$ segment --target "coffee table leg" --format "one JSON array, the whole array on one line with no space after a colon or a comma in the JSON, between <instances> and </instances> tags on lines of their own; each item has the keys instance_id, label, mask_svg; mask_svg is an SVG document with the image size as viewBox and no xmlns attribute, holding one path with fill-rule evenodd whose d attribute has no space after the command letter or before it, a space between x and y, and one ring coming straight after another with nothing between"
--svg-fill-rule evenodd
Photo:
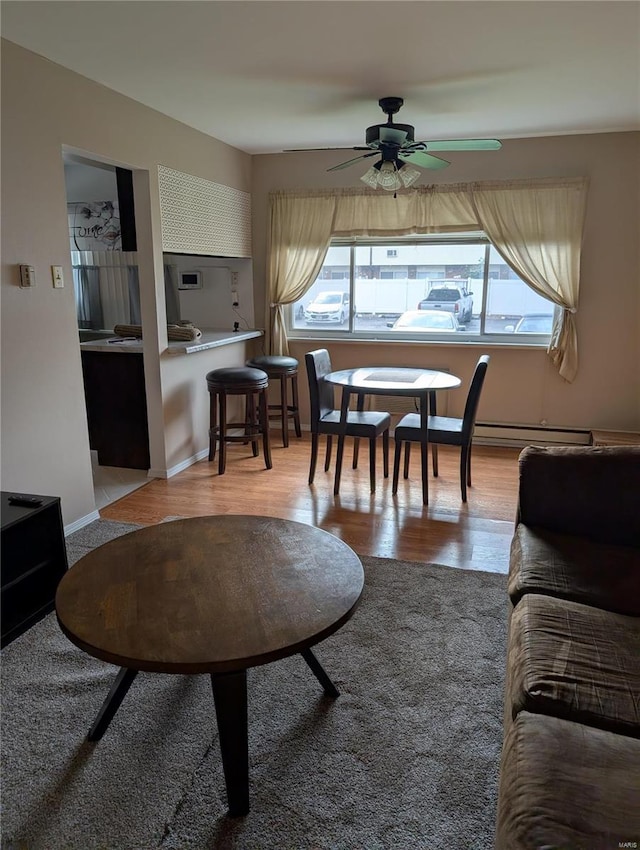
<instances>
[{"instance_id":1,"label":"coffee table leg","mask_svg":"<svg viewBox=\"0 0 640 850\"><path fill-rule=\"evenodd\" d=\"M326 695L334 698L338 697L340 693L335 686L320 663L310 649L305 649L300 653L322 686Z\"/></svg>"},{"instance_id":2,"label":"coffee table leg","mask_svg":"<svg viewBox=\"0 0 640 850\"><path fill-rule=\"evenodd\" d=\"M125 668L121 668L115 679L107 696L86 738L90 741L95 741L100 740L116 713L137 674L138 671Z\"/></svg>"},{"instance_id":3,"label":"coffee table leg","mask_svg":"<svg viewBox=\"0 0 640 850\"><path fill-rule=\"evenodd\" d=\"M249 812L248 722L247 713L247 684L246 669L237 672L218 674L211 674L211 678L219 735L221 753L229 807L228 816L235 817L245 815Z\"/></svg>"}]
</instances>

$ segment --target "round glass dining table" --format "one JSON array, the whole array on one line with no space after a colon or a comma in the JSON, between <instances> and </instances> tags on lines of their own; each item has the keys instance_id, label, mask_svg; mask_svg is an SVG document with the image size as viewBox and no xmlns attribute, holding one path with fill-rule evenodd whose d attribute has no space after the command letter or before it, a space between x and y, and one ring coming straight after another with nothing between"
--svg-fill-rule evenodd
<instances>
[{"instance_id":1,"label":"round glass dining table","mask_svg":"<svg viewBox=\"0 0 640 850\"><path fill-rule=\"evenodd\" d=\"M377 395L415 397L419 400L421 426L426 432L429 412L436 416L436 391L458 388L461 384L461 379L449 372L415 367L373 366L353 368L331 372L323 377L326 382L342 387L341 418L342 429L339 435L334 484L334 495L338 494L339 488L348 410L352 393L358 395L358 409L363 409L364 399L367 395ZM427 445L426 440L421 446L424 464L426 461Z\"/></svg>"}]
</instances>

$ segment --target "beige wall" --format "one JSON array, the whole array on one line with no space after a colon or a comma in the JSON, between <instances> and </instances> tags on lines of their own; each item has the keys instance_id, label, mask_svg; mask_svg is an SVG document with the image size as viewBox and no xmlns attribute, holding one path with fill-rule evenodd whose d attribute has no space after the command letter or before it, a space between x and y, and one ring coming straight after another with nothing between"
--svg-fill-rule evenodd
<instances>
[{"instance_id":1,"label":"beige wall","mask_svg":"<svg viewBox=\"0 0 640 850\"><path fill-rule=\"evenodd\" d=\"M200 376L215 364L241 363L248 350L236 344L219 356L200 354L176 359L160 355L164 347L164 304L157 169L160 164L253 193L255 323L260 324L263 300L267 192L274 188L352 186L357 182L358 168L327 175L325 169L338 161L335 153L304 153L251 157L10 43L2 41L2 378L1 415L2 489L61 496L66 526L87 517L95 509L70 263L62 150L63 145L98 159L134 169L152 468L172 469L206 445L206 387ZM443 182L529 176L588 175L591 179L583 258L581 310L578 315L580 373L572 386L558 378L543 352L529 349L494 349L480 416L497 422L536 423L545 418L551 426L640 429L638 234L638 133L509 141L499 153L458 155L447 175L429 175L429 180ZM483 347L330 344L336 367L373 362L444 365L467 380ZM31 290L19 288L17 264L34 265L38 284ZM50 265L62 265L67 285L61 290L51 288ZM294 343L292 352L299 357L316 344ZM450 413L461 412L462 394L452 395Z\"/></svg>"},{"instance_id":2,"label":"beige wall","mask_svg":"<svg viewBox=\"0 0 640 850\"><path fill-rule=\"evenodd\" d=\"M206 446L206 424L194 438L193 406L181 415L180 404L192 402L201 415L205 405L206 385L198 369L211 369L211 356L192 355L178 360L189 363L181 371L177 361L160 356L165 336L157 165L161 164L245 191L251 191L251 157L4 40L2 44L2 382L1 413L2 489L62 496L64 524L70 525L95 511L68 238L62 146L67 146L92 157L134 169L142 299L152 468L168 469L192 455L194 446ZM22 263L34 266L38 283L34 289L20 289L17 265ZM66 288L52 289L50 265L63 265ZM244 357L244 346L234 344L222 357ZM188 392L180 384L193 384Z\"/></svg>"},{"instance_id":3,"label":"beige wall","mask_svg":"<svg viewBox=\"0 0 640 850\"><path fill-rule=\"evenodd\" d=\"M492 355L479 413L480 420L502 423L539 425L543 419L552 427L640 430L640 300L639 239L640 133L621 133L505 141L500 152L451 154L452 166L445 172L427 173L421 183L445 183L495 179L588 175L590 182L582 259L580 307L577 317L580 365L577 379L569 385L558 376L543 350L470 344L443 347L433 344L379 344L296 341L291 344L291 355L302 358L305 351L322 346L329 348L335 368L376 363L447 366L467 381L480 354L486 351ZM268 192L276 189L350 187L358 185L366 164L327 174L327 168L349 158L349 151L263 155L253 157L254 273L256 304L264 303L265 253ZM451 393L449 412L460 415L464 401L464 392Z\"/></svg>"}]
</instances>

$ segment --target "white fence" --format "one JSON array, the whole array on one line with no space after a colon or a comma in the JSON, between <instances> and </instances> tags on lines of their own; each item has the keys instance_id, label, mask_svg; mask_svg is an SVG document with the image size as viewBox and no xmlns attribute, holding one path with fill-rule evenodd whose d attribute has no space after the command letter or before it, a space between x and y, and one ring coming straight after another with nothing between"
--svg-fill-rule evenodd
<instances>
[{"instance_id":1,"label":"white fence","mask_svg":"<svg viewBox=\"0 0 640 850\"><path fill-rule=\"evenodd\" d=\"M426 297L430 289L439 284L438 280L397 278L393 279L357 279L355 283L354 307L357 314L366 315L398 315L404 311L417 309L420 301ZM517 317L534 312L550 313L554 311L547 300L540 297L522 281L491 279L486 308L486 315L498 317ZM303 299L304 304L310 303L321 291L348 291L348 279L336 280L317 280ZM460 281L473 296L473 311L476 316L480 314L483 298L484 280L470 278Z\"/></svg>"}]
</instances>

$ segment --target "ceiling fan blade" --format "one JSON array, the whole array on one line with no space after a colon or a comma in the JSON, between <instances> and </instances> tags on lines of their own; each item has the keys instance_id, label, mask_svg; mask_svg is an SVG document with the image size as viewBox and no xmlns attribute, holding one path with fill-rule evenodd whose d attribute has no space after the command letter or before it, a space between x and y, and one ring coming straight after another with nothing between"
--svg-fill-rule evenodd
<instances>
[{"instance_id":1,"label":"ceiling fan blade","mask_svg":"<svg viewBox=\"0 0 640 850\"><path fill-rule=\"evenodd\" d=\"M408 132L387 126L380 126L379 131L379 143L388 143L402 145L407 139Z\"/></svg>"},{"instance_id":2,"label":"ceiling fan blade","mask_svg":"<svg viewBox=\"0 0 640 850\"><path fill-rule=\"evenodd\" d=\"M373 156L380 156L380 151L370 151L370 152L354 158L340 164L331 168L327 169L328 172L333 171L340 170L349 166L365 158Z\"/></svg>"},{"instance_id":3,"label":"ceiling fan blade","mask_svg":"<svg viewBox=\"0 0 640 850\"><path fill-rule=\"evenodd\" d=\"M429 169L441 169L450 165L450 162L438 157L436 157L422 151L399 151L398 156L399 158L416 166Z\"/></svg>"},{"instance_id":4,"label":"ceiling fan blade","mask_svg":"<svg viewBox=\"0 0 640 850\"><path fill-rule=\"evenodd\" d=\"M369 146L354 146L352 147L328 147L316 148L294 149L285 149L281 152L299 152L314 151L337 150L370 150Z\"/></svg>"},{"instance_id":5,"label":"ceiling fan blade","mask_svg":"<svg viewBox=\"0 0 640 850\"><path fill-rule=\"evenodd\" d=\"M501 148L502 144L499 140L491 139L469 139L467 140L455 140L429 141L417 142L410 146L411 149L431 151L470 151L497 150Z\"/></svg>"}]
</instances>

